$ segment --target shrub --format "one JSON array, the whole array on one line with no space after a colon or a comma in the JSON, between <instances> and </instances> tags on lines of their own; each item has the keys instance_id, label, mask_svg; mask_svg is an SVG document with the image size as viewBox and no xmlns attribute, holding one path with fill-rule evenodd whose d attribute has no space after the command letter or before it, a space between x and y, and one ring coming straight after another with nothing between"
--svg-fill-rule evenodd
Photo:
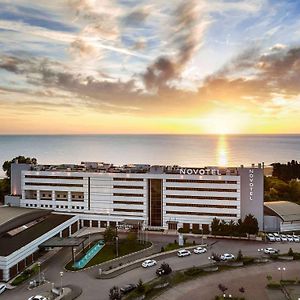
<instances>
[{"instance_id":1,"label":"shrub","mask_svg":"<svg viewBox=\"0 0 300 300\"><path fill-rule=\"evenodd\" d=\"M193 241L193 245L196 245L196 243L194 239Z\"/></svg>"},{"instance_id":2,"label":"shrub","mask_svg":"<svg viewBox=\"0 0 300 300\"><path fill-rule=\"evenodd\" d=\"M271 289L280 289L281 287L280 283L278 282L271 282L267 284L267 287Z\"/></svg>"},{"instance_id":3,"label":"shrub","mask_svg":"<svg viewBox=\"0 0 300 300\"><path fill-rule=\"evenodd\" d=\"M194 266L195 267L190 268L184 272L185 275L193 277L193 276L197 276L204 272L202 269Z\"/></svg>"},{"instance_id":4,"label":"shrub","mask_svg":"<svg viewBox=\"0 0 300 300\"><path fill-rule=\"evenodd\" d=\"M254 258L252 257L244 257L242 261L243 261L244 265L248 265L253 263L254 262Z\"/></svg>"},{"instance_id":5,"label":"shrub","mask_svg":"<svg viewBox=\"0 0 300 300\"><path fill-rule=\"evenodd\" d=\"M161 248L161 252L164 252L165 250L163 246Z\"/></svg>"},{"instance_id":6,"label":"shrub","mask_svg":"<svg viewBox=\"0 0 300 300\"><path fill-rule=\"evenodd\" d=\"M293 248L289 248L288 255L289 256L293 256L294 254L293 250L291 249Z\"/></svg>"},{"instance_id":7,"label":"shrub","mask_svg":"<svg viewBox=\"0 0 300 300\"><path fill-rule=\"evenodd\" d=\"M243 260L243 255L241 250L238 251L237 259L235 259L239 262Z\"/></svg>"},{"instance_id":8,"label":"shrub","mask_svg":"<svg viewBox=\"0 0 300 300\"><path fill-rule=\"evenodd\" d=\"M137 288L136 288L139 293L143 293L145 291L145 287L143 282L140 278L137 285Z\"/></svg>"},{"instance_id":9,"label":"shrub","mask_svg":"<svg viewBox=\"0 0 300 300\"><path fill-rule=\"evenodd\" d=\"M120 289L116 286L115 286L111 288L109 292L109 299L112 300L121 300L121 294Z\"/></svg>"}]
</instances>

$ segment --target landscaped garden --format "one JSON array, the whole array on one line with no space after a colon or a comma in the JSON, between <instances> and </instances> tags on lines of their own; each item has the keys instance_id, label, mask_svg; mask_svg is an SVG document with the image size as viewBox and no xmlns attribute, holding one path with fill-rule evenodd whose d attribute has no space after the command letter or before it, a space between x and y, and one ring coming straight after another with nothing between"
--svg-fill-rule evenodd
<instances>
[{"instance_id":1,"label":"landscaped garden","mask_svg":"<svg viewBox=\"0 0 300 300\"><path fill-rule=\"evenodd\" d=\"M137 240L136 232L129 232L125 239L119 239L117 243L116 238L116 231L112 228L108 227L104 234L104 238L105 246L87 263L83 269L89 267L117 258L139 251L149 248L152 244L151 242L142 242ZM79 270L73 267L73 261L71 261L66 265L66 269L71 270ZM83 251L76 256L76 260L80 259L84 255ZM95 242L90 245L91 248L96 242Z\"/></svg>"},{"instance_id":2,"label":"landscaped garden","mask_svg":"<svg viewBox=\"0 0 300 300\"><path fill-rule=\"evenodd\" d=\"M22 283L38 273L39 268L37 264L36 263L33 267L25 270L18 276L15 278L11 284L14 286L16 286Z\"/></svg>"}]
</instances>

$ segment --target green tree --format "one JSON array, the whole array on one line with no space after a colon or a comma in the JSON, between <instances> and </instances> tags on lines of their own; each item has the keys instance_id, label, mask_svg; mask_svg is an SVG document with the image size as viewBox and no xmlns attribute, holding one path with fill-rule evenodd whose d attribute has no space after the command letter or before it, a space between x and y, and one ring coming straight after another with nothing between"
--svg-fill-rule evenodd
<instances>
[{"instance_id":1,"label":"green tree","mask_svg":"<svg viewBox=\"0 0 300 300\"><path fill-rule=\"evenodd\" d=\"M116 237L116 233L115 229L109 226L110 227L107 227L104 233L104 239L105 243L106 243L110 244L114 242Z\"/></svg>"},{"instance_id":2,"label":"green tree","mask_svg":"<svg viewBox=\"0 0 300 300\"><path fill-rule=\"evenodd\" d=\"M215 218L212 220L211 227L212 234L217 235L219 233L220 229L220 220L216 218Z\"/></svg>"},{"instance_id":3,"label":"green tree","mask_svg":"<svg viewBox=\"0 0 300 300\"><path fill-rule=\"evenodd\" d=\"M145 287L143 282L140 278L137 285L137 290L139 293L143 293L145 291Z\"/></svg>"},{"instance_id":4,"label":"green tree","mask_svg":"<svg viewBox=\"0 0 300 300\"><path fill-rule=\"evenodd\" d=\"M241 250L238 251L237 259L235 259L239 262L243 260L243 255Z\"/></svg>"},{"instance_id":5,"label":"green tree","mask_svg":"<svg viewBox=\"0 0 300 300\"><path fill-rule=\"evenodd\" d=\"M36 158L32 158L23 156L18 156L9 161L6 161L4 162L2 167L5 172L7 177L10 178L11 174L11 164L17 161L19 162L17 163L34 164L34 166L37 162L37 160Z\"/></svg>"},{"instance_id":6,"label":"green tree","mask_svg":"<svg viewBox=\"0 0 300 300\"><path fill-rule=\"evenodd\" d=\"M110 289L109 294L109 299L112 300L121 300L122 296L121 295L120 289L116 286L114 286Z\"/></svg>"},{"instance_id":7,"label":"green tree","mask_svg":"<svg viewBox=\"0 0 300 300\"><path fill-rule=\"evenodd\" d=\"M247 214L243 222L244 231L249 234L257 234L259 229L258 225L258 221L257 220L253 215L249 214Z\"/></svg>"}]
</instances>

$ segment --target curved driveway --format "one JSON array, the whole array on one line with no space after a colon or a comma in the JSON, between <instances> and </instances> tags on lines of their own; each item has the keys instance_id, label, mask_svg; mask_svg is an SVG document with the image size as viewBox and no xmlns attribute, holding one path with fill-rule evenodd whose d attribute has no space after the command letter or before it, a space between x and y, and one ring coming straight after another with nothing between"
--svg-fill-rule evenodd
<instances>
[{"instance_id":1,"label":"curved driveway","mask_svg":"<svg viewBox=\"0 0 300 300\"><path fill-rule=\"evenodd\" d=\"M64 272L63 283L77 285L81 287L83 291L82 295L77 299L82 300L95 300L108 299L109 290L113 285L122 286L129 283L136 283L140 278L145 282L151 280L155 275L155 268L144 269L140 267L125 273L113 279L95 279L99 268L95 267L89 270L78 272ZM268 244L260 242L246 241L220 240L207 239L208 244L214 243L211 249L205 254L198 255L194 254L188 257L180 258L175 255L171 257L158 262L159 264L163 261L169 263L173 270L178 270L194 266L204 265L208 263L208 257L213 252L221 254L226 252L236 254L240 248L244 255L258 256L257 248L270 247L275 247L281 250L282 253L287 252L290 247L295 251L300 252L300 243L276 243ZM66 262L70 260L70 250L64 249L60 251L44 265L42 271L45 272L46 279L55 283L58 287L60 283L60 278L59 273L63 268ZM37 288L34 292L27 290L25 284L13 290L5 292L0 298L2 300L26 300L31 296L47 289L50 289L50 285ZM175 237L165 237L164 235L163 239L173 241ZM156 237L152 239L162 239L162 237Z\"/></svg>"}]
</instances>

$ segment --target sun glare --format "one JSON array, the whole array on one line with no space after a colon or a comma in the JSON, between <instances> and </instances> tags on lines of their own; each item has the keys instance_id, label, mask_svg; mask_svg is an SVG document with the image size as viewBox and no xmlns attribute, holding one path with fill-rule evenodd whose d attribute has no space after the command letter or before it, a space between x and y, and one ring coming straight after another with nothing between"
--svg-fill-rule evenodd
<instances>
[{"instance_id":1,"label":"sun glare","mask_svg":"<svg viewBox=\"0 0 300 300\"><path fill-rule=\"evenodd\" d=\"M208 134L218 134L222 135L227 134L236 134L240 133L245 124L245 118L242 118L240 115L229 112L217 112L208 115L200 120L200 123L202 127L204 132Z\"/></svg>"}]
</instances>

